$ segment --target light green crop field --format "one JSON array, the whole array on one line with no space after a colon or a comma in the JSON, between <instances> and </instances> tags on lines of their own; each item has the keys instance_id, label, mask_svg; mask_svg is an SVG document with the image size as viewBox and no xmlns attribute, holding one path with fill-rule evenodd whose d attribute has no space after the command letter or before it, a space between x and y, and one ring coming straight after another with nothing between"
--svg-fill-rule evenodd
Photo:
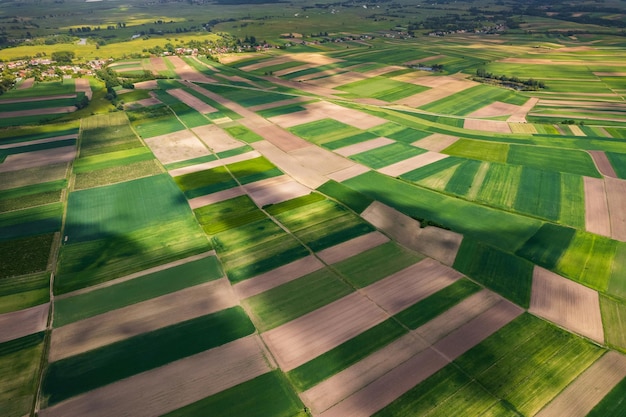
<instances>
[{"instance_id":1,"label":"light green crop field","mask_svg":"<svg viewBox=\"0 0 626 417\"><path fill-rule=\"evenodd\" d=\"M322 119L317 121L307 123L296 126L289 129L290 132L311 142L318 145L323 145L329 142L336 141L350 136L354 136L363 132L356 128L333 119Z\"/></svg>"},{"instance_id":2,"label":"light green crop field","mask_svg":"<svg viewBox=\"0 0 626 417\"><path fill-rule=\"evenodd\" d=\"M426 152L426 150L399 142L396 142L379 148L364 152L351 156L352 159L362 164L374 169L378 169L424 153Z\"/></svg>"},{"instance_id":3,"label":"light green crop field","mask_svg":"<svg viewBox=\"0 0 626 417\"><path fill-rule=\"evenodd\" d=\"M358 97L369 97L389 102L393 102L427 90L429 89L426 87L405 83L387 78L383 77L374 77L364 80L358 81L343 85L337 88L342 91L345 91Z\"/></svg>"},{"instance_id":4,"label":"light green crop field","mask_svg":"<svg viewBox=\"0 0 626 417\"><path fill-rule=\"evenodd\" d=\"M509 144L504 143L484 142L464 139L460 139L443 151L443 153L450 155L474 159L486 161L497 162L503 163L507 161L507 156L509 152Z\"/></svg>"},{"instance_id":5,"label":"light green crop field","mask_svg":"<svg viewBox=\"0 0 626 417\"><path fill-rule=\"evenodd\" d=\"M218 167L210 169L182 175L174 178L174 180L188 199L194 198L203 195L209 194L231 188L237 186L236 182L225 167Z\"/></svg>"},{"instance_id":6,"label":"light green crop field","mask_svg":"<svg viewBox=\"0 0 626 417\"><path fill-rule=\"evenodd\" d=\"M479 85L461 92L420 107L423 110L431 113L457 115L467 115L479 109L497 101L511 104L520 105L526 102L527 98L511 91L495 87Z\"/></svg>"}]
</instances>

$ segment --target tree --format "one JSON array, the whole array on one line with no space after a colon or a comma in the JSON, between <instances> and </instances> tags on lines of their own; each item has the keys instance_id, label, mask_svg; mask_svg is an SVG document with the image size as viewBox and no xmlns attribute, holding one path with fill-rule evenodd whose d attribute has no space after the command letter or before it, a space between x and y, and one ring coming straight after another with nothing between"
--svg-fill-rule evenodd
<instances>
[{"instance_id":1,"label":"tree","mask_svg":"<svg viewBox=\"0 0 626 417\"><path fill-rule=\"evenodd\" d=\"M53 52L51 55L51 59L56 62L60 64L71 64L72 60L75 56L75 53L72 51L56 51L58 52Z\"/></svg>"}]
</instances>

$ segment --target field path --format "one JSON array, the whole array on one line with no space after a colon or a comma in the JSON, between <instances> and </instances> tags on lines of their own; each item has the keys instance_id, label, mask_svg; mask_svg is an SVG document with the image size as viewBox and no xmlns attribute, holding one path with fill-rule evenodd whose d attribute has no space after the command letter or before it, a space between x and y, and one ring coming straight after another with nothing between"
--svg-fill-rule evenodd
<instances>
[{"instance_id":1,"label":"field path","mask_svg":"<svg viewBox=\"0 0 626 417\"><path fill-rule=\"evenodd\" d=\"M609 351L586 370L543 409L535 417L584 417L612 390L626 375L626 357L614 351Z\"/></svg>"},{"instance_id":2,"label":"field path","mask_svg":"<svg viewBox=\"0 0 626 417\"><path fill-rule=\"evenodd\" d=\"M46 409L40 410L38 415L42 417L102 417L119 416L150 417L161 415L212 395L263 374L270 370L265 354L257 335L239 339L221 346L130 377L72 398Z\"/></svg>"},{"instance_id":3,"label":"field path","mask_svg":"<svg viewBox=\"0 0 626 417\"><path fill-rule=\"evenodd\" d=\"M571 331L588 337L600 343L604 343L604 336L598 292L535 265L533 273L532 293L529 311Z\"/></svg>"},{"instance_id":4,"label":"field path","mask_svg":"<svg viewBox=\"0 0 626 417\"><path fill-rule=\"evenodd\" d=\"M45 330L47 325L50 304L46 303L37 306L21 310L0 314L0 343L6 342L12 340Z\"/></svg>"},{"instance_id":5,"label":"field path","mask_svg":"<svg viewBox=\"0 0 626 417\"><path fill-rule=\"evenodd\" d=\"M605 187L605 181L602 179L587 177L583 177L584 182L585 202L585 223L587 231L609 237L611 237L611 226L609 210Z\"/></svg>"},{"instance_id":6,"label":"field path","mask_svg":"<svg viewBox=\"0 0 626 417\"><path fill-rule=\"evenodd\" d=\"M85 319L53 330L50 347L49 358L51 362L81 353L141 334L219 311L237 304L237 300L227 279L221 279L202 284Z\"/></svg>"}]
</instances>

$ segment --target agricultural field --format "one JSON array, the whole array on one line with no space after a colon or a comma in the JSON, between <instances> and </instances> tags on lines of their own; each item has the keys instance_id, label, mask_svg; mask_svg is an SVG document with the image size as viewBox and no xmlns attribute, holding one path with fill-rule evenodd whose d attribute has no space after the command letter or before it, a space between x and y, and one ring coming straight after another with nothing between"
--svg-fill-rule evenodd
<instances>
[{"instance_id":1,"label":"agricultural field","mask_svg":"<svg viewBox=\"0 0 626 417\"><path fill-rule=\"evenodd\" d=\"M0 414L12 417L253 415L286 417L339 416L589 416L626 414L623 395L626 370L626 218L623 208L626 173L625 74L620 4L554 4L543 10L520 4L518 10L494 1L418 5L404 0L391 4L231 4L160 3L148 14L133 3L117 9L109 2L44 1L38 6L8 2L19 18L1 12L0 61L4 78L13 75L7 61L19 58L27 71L0 96L0 192ZM94 69L44 82L47 66L30 63L54 55Z\"/></svg>"}]
</instances>

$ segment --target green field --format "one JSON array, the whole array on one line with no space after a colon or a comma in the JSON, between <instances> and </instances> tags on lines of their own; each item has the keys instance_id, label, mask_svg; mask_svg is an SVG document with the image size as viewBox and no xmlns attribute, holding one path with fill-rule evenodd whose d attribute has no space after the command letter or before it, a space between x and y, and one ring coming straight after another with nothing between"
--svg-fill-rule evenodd
<instances>
[{"instance_id":1,"label":"green field","mask_svg":"<svg viewBox=\"0 0 626 417\"><path fill-rule=\"evenodd\" d=\"M322 119L320 120L299 125L288 129L292 133L309 141L320 146L324 144L346 138L351 136L355 136L363 132L361 130L333 119ZM340 146L347 146L343 144ZM374 136L371 137L373 140Z\"/></svg>"},{"instance_id":2,"label":"green field","mask_svg":"<svg viewBox=\"0 0 626 417\"><path fill-rule=\"evenodd\" d=\"M586 152L575 150L571 150L556 148L548 148L532 146L510 145L507 161L510 164L522 165L539 169L545 169L599 178L601 177L590 155Z\"/></svg>"},{"instance_id":3,"label":"green field","mask_svg":"<svg viewBox=\"0 0 626 417\"><path fill-rule=\"evenodd\" d=\"M60 201L62 189L66 188L67 184L66 179L53 181L5 190L0 190L0 213L10 211L58 202Z\"/></svg>"},{"instance_id":4,"label":"green field","mask_svg":"<svg viewBox=\"0 0 626 417\"><path fill-rule=\"evenodd\" d=\"M379 76L342 85L336 89L344 91L358 97L363 97L374 98L389 102L393 102L427 90L429 89L426 87L406 83Z\"/></svg>"},{"instance_id":5,"label":"green field","mask_svg":"<svg viewBox=\"0 0 626 417\"><path fill-rule=\"evenodd\" d=\"M350 157L353 160L374 169L382 168L412 157L425 153L426 150L405 144L400 142L396 142L382 147L357 154Z\"/></svg>"},{"instance_id":6,"label":"green field","mask_svg":"<svg viewBox=\"0 0 626 417\"><path fill-rule=\"evenodd\" d=\"M606 154L618 177L622 179L626 179L626 154L611 152L607 152Z\"/></svg>"},{"instance_id":7,"label":"green field","mask_svg":"<svg viewBox=\"0 0 626 417\"><path fill-rule=\"evenodd\" d=\"M450 155L479 160L486 161L505 163L508 155L510 145L505 143L487 142L465 139L460 139L443 151L443 153Z\"/></svg>"},{"instance_id":8,"label":"green field","mask_svg":"<svg viewBox=\"0 0 626 417\"><path fill-rule=\"evenodd\" d=\"M626 398L626 379L623 379L620 383L615 386L603 399L600 403L595 406L587 416L588 417L600 417L612 415L613 416L623 415L626 411L626 405L624 401Z\"/></svg>"},{"instance_id":9,"label":"green field","mask_svg":"<svg viewBox=\"0 0 626 417\"><path fill-rule=\"evenodd\" d=\"M561 193L561 177L558 172L546 171L525 167L522 171L515 202L513 206L516 211L555 221L560 220L561 209L560 204L562 200ZM577 210L582 210L583 206L579 206Z\"/></svg>"},{"instance_id":10,"label":"green field","mask_svg":"<svg viewBox=\"0 0 626 417\"><path fill-rule=\"evenodd\" d=\"M317 189L319 191L336 200L357 213L360 213L372 203L372 199L340 183L331 180L325 183Z\"/></svg>"},{"instance_id":11,"label":"green field","mask_svg":"<svg viewBox=\"0 0 626 417\"><path fill-rule=\"evenodd\" d=\"M206 233L212 235L233 228L243 226L249 223L264 219L267 217L247 195L242 196L216 203L198 208L194 210L196 217Z\"/></svg>"},{"instance_id":12,"label":"green field","mask_svg":"<svg viewBox=\"0 0 626 417\"><path fill-rule=\"evenodd\" d=\"M179 120L169 107L162 104L158 105L127 111L131 124L139 135L144 139L171 133L185 129L185 127Z\"/></svg>"},{"instance_id":13,"label":"green field","mask_svg":"<svg viewBox=\"0 0 626 417\"><path fill-rule=\"evenodd\" d=\"M527 101L527 98L512 91L495 87L483 85L476 86L420 107L423 111L439 114L445 114L462 116L467 115L481 108L491 104L497 101L517 105L521 105Z\"/></svg>"},{"instance_id":14,"label":"green field","mask_svg":"<svg viewBox=\"0 0 626 417\"><path fill-rule=\"evenodd\" d=\"M0 280L0 314L11 312L43 304L49 301L50 295L50 272L37 272ZM50 248L48 247L48 253Z\"/></svg>"},{"instance_id":15,"label":"green field","mask_svg":"<svg viewBox=\"0 0 626 417\"><path fill-rule=\"evenodd\" d=\"M186 198L191 199L200 196L228 189L237 186L237 182L233 178L225 167L221 166L207 170L184 174L173 179L183 192Z\"/></svg>"},{"instance_id":16,"label":"green field","mask_svg":"<svg viewBox=\"0 0 626 417\"><path fill-rule=\"evenodd\" d=\"M259 157L257 158L251 159L226 165L226 167L237 180L242 185L282 175L282 171L264 157Z\"/></svg>"},{"instance_id":17,"label":"green field","mask_svg":"<svg viewBox=\"0 0 626 417\"><path fill-rule=\"evenodd\" d=\"M63 204L59 202L3 213L0 214L0 242L12 239L44 234L56 232L60 230L63 213Z\"/></svg>"}]
</instances>

